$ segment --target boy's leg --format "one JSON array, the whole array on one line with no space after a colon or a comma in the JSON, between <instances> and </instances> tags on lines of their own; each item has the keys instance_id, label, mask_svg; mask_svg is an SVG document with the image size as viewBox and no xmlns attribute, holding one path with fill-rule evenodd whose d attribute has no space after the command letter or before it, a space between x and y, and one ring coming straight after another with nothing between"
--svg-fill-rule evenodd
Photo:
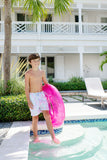
<instances>
[{"instance_id":1,"label":"boy's leg","mask_svg":"<svg viewBox=\"0 0 107 160\"><path fill-rule=\"evenodd\" d=\"M44 110L46 111L42 111L45 119L46 121L47 127L51 135L52 139L55 143L59 144L60 142L55 136L52 124L49 112L48 110Z\"/></svg>"},{"instance_id":2,"label":"boy's leg","mask_svg":"<svg viewBox=\"0 0 107 160\"><path fill-rule=\"evenodd\" d=\"M35 138L35 141L33 142L39 142L37 131L38 131L38 116L32 116L32 124L33 134Z\"/></svg>"}]
</instances>

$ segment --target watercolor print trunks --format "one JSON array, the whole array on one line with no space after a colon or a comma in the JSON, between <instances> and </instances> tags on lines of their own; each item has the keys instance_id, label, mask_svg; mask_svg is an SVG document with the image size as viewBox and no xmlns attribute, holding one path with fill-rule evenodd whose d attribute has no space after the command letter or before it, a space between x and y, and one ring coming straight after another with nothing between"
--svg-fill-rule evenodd
<instances>
[{"instance_id":1,"label":"watercolor print trunks","mask_svg":"<svg viewBox=\"0 0 107 160\"><path fill-rule=\"evenodd\" d=\"M33 105L33 109L30 109L31 113L31 116L36 116L40 114L43 110L49 110L48 103L43 91L39 92L33 93L28 94L30 95L30 99Z\"/></svg>"}]
</instances>

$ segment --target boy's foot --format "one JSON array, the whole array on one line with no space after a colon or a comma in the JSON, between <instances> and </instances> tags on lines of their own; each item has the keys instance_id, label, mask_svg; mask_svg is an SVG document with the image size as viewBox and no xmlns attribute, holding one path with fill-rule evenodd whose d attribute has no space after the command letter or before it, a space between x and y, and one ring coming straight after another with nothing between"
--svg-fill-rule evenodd
<instances>
[{"instance_id":1,"label":"boy's foot","mask_svg":"<svg viewBox=\"0 0 107 160\"><path fill-rule=\"evenodd\" d=\"M39 138L37 138L39 137L35 138L34 143L36 143L40 142Z\"/></svg>"},{"instance_id":2,"label":"boy's foot","mask_svg":"<svg viewBox=\"0 0 107 160\"><path fill-rule=\"evenodd\" d=\"M54 136L53 141L54 143L59 144L60 144L60 141L55 137Z\"/></svg>"}]
</instances>

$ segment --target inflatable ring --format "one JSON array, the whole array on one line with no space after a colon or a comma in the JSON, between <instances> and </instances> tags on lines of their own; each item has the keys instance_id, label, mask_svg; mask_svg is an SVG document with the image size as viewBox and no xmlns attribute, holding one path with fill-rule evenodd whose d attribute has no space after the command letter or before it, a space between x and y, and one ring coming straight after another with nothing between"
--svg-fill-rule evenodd
<instances>
[{"instance_id":1,"label":"inflatable ring","mask_svg":"<svg viewBox=\"0 0 107 160\"><path fill-rule=\"evenodd\" d=\"M63 100L60 93L55 86L54 86L50 84L45 84L42 88L45 95L47 99L49 107L49 112L50 114L53 127L58 127L62 125L64 121L65 117L65 109Z\"/></svg>"}]
</instances>

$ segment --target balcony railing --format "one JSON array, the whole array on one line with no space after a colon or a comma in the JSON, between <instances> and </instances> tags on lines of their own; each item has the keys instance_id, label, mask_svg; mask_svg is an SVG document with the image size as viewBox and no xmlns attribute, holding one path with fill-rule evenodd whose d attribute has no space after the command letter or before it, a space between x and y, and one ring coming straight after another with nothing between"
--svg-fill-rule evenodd
<instances>
[{"instance_id":1,"label":"balcony railing","mask_svg":"<svg viewBox=\"0 0 107 160\"><path fill-rule=\"evenodd\" d=\"M61 35L68 34L70 35L75 34L105 34L103 35L107 34L107 23L84 23L78 24L80 23L60 22L42 22L38 23L40 22L35 23L29 22L12 22L12 31L13 35L15 33L19 34L23 33L27 34L25 33L44 34L48 34L55 35L53 34L59 35L57 34ZM4 22L0 22L0 33L3 33L4 31Z\"/></svg>"}]
</instances>

